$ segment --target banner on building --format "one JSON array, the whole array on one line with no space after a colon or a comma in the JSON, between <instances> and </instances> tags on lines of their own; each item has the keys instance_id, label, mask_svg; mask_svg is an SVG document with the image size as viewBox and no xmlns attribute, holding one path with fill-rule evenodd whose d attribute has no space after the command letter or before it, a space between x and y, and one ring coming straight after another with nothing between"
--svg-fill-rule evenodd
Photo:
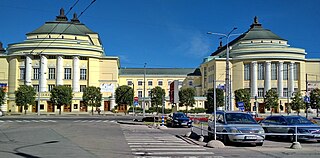
<instances>
[{"instance_id":1,"label":"banner on building","mask_svg":"<svg viewBox=\"0 0 320 158\"><path fill-rule=\"evenodd\" d=\"M111 93L115 91L115 88L114 84L110 83L104 83L100 85L101 91L102 92L111 92Z\"/></svg>"}]
</instances>

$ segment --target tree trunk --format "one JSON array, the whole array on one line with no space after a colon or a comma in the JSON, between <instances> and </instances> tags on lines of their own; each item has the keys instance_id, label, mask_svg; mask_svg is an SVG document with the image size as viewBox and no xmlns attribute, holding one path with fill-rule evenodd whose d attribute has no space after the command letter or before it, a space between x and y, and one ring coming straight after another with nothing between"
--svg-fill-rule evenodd
<instances>
[{"instance_id":1,"label":"tree trunk","mask_svg":"<svg viewBox=\"0 0 320 158\"><path fill-rule=\"evenodd\" d=\"M271 108L271 116L273 112L273 108Z\"/></svg>"},{"instance_id":2,"label":"tree trunk","mask_svg":"<svg viewBox=\"0 0 320 158\"><path fill-rule=\"evenodd\" d=\"M93 105L92 104L92 108L91 112L92 110L92 115L94 115L93 109Z\"/></svg>"},{"instance_id":3,"label":"tree trunk","mask_svg":"<svg viewBox=\"0 0 320 158\"><path fill-rule=\"evenodd\" d=\"M61 115L61 104L59 107L59 115Z\"/></svg>"},{"instance_id":4,"label":"tree trunk","mask_svg":"<svg viewBox=\"0 0 320 158\"><path fill-rule=\"evenodd\" d=\"M188 114L188 105L186 105L186 114Z\"/></svg>"}]
</instances>

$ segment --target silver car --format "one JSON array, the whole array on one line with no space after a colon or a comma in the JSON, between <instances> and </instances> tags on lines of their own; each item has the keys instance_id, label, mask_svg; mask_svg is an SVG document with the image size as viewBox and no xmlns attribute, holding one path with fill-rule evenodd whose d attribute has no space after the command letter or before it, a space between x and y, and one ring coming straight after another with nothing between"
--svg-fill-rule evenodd
<instances>
[{"instance_id":1,"label":"silver car","mask_svg":"<svg viewBox=\"0 0 320 158\"><path fill-rule=\"evenodd\" d=\"M217 139L219 139L225 144L229 144L230 142L241 143L255 144L257 146L262 146L265 138L264 131L262 127L256 122L250 114L242 112L233 112L217 111L216 114L217 121L216 122ZM214 114L209 117L208 122L208 135L209 139L212 139L214 130ZM227 133L225 134L220 134L222 133Z\"/></svg>"}]
</instances>

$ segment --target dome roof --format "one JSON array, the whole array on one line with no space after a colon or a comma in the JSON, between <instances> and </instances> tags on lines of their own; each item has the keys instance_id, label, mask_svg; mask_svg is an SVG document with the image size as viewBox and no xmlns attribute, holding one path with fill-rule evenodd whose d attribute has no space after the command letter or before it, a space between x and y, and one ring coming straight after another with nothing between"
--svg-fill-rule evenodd
<instances>
[{"instance_id":1,"label":"dome roof","mask_svg":"<svg viewBox=\"0 0 320 158\"><path fill-rule=\"evenodd\" d=\"M68 18L64 15L64 11L62 7L60 10L60 15L56 17L56 19L55 21L47 22L43 25L37 29L29 33L27 33L27 35L38 34L64 34L81 35L92 34L96 34L98 33L94 32L87 27L79 21L76 14L73 15L73 19L70 20L72 21L68 21Z\"/></svg>"}]
</instances>

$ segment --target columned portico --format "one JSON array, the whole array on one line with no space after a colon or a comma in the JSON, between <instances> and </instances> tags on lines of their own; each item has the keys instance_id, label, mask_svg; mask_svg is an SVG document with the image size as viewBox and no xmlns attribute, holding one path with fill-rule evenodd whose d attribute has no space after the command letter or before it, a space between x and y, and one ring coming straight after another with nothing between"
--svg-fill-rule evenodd
<instances>
[{"instance_id":1,"label":"columned portico","mask_svg":"<svg viewBox=\"0 0 320 158\"><path fill-rule=\"evenodd\" d=\"M265 74L264 89L264 93L265 95L267 91L271 89L271 61L266 61L265 64Z\"/></svg>"},{"instance_id":2,"label":"columned portico","mask_svg":"<svg viewBox=\"0 0 320 158\"><path fill-rule=\"evenodd\" d=\"M255 61L254 60L251 64L252 69L251 84L251 97L255 97L257 94L258 90L257 83L257 76L258 78L257 70L257 62Z\"/></svg>"},{"instance_id":3,"label":"columned portico","mask_svg":"<svg viewBox=\"0 0 320 158\"><path fill-rule=\"evenodd\" d=\"M57 87L59 85L63 85L63 74L64 74L63 70L64 72L63 67L63 57L60 55L58 55L57 58L57 63L56 65L57 69L57 73L56 77L57 76L56 83Z\"/></svg>"},{"instance_id":4,"label":"columned portico","mask_svg":"<svg viewBox=\"0 0 320 158\"><path fill-rule=\"evenodd\" d=\"M47 90L47 73L48 75L47 70L48 69L47 62L47 57L44 55L40 55L40 62L41 66L39 67L41 67L40 74L40 82L39 86L40 92L46 92Z\"/></svg>"},{"instance_id":5,"label":"columned portico","mask_svg":"<svg viewBox=\"0 0 320 158\"><path fill-rule=\"evenodd\" d=\"M30 86L32 84L31 80L32 64L32 60L30 56L28 55L26 56L25 65L25 84Z\"/></svg>"},{"instance_id":6,"label":"columned portico","mask_svg":"<svg viewBox=\"0 0 320 158\"><path fill-rule=\"evenodd\" d=\"M78 92L80 91L80 87L79 83L80 77L79 60L79 56L74 56L73 59L73 79L72 84L73 92Z\"/></svg>"},{"instance_id":7,"label":"columned portico","mask_svg":"<svg viewBox=\"0 0 320 158\"><path fill-rule=\"evenodd\" d=\"M292 96L292 94L294 91L294 62L290 62L289 67L289 71L288 82L289 80L288 88L289 96Z\"/></svg>"},{"instance_id":8,"label":"columned portico","mask_svg":"<svg viewBox=\"0 0 320 158\"><path fill-rule=\"evenodd\" d=\"M278 97L283 97L283 61L279 61L278 66L278 83L277 81L278 89Z\"/></svg>"}]
</instances>

